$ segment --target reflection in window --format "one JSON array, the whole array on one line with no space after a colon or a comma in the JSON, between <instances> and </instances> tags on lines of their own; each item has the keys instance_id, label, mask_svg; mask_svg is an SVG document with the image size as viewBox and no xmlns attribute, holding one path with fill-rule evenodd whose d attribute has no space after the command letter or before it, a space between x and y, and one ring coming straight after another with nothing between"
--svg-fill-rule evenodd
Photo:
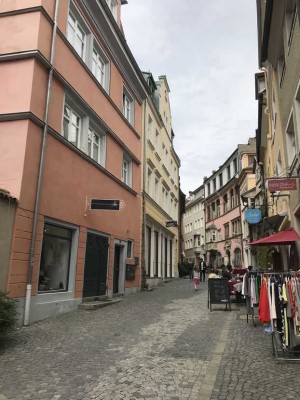
<instances>
[{"instance_id":1,"label":"reflection in window","mask_svg":"<svg viewBox=\"0 0 300 400\"><path fill-rule=\"evenodd\" d=\"M68 290L68 282L70 263L70 257L72 237L72 231L73 230L45 223L40 267L38 289L39 292L66 291Z\"/></svg>"}]
</instances>

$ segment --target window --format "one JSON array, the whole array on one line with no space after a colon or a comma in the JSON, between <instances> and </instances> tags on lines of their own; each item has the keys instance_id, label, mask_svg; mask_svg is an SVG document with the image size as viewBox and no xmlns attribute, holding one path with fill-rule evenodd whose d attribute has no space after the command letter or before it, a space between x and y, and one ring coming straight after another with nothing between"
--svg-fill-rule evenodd
<instances>
[{"instance_id":1,"label":"window","mask_svg":"<svg viewBox=\"0 0 300 400\"><path fill-rule=\"evenodd\" d=\"M132 161L130 157L126 154L124 153L123 157L122 166L122 180L126 185L131 186L132 182Z\"/></svg>"},{"instance_id":2,"label":"window","mask_svg":"<svg viewBox=\"0 0 300 400\"><path fill-rule=\"evenodd\" d=\"M211 233L211 238L214 243L217 239L217 231L216 230L212 230Z\"/></svg>"},{"instance_id":3,"label":"window","mask_svg":"<svg viewBox=\"0 0 300 400\"><path fill-rule=\"evenodd\" d=\"M231 172L230 165L228 165L227 168L227 174L228 182L231 178Z\"/></svg>"},{"instance_id":4,"label":"window","mask_svg":"<svg viewBox=\"0 0 300 400\"><path fill-rule=\"evenodd\" d=\"M277 65L278 79L280 87L281 87L284 79L286 67L285 56L284 49L284 45L282 36L281 36L279 47L280 47L279 54L277 61Z\"/></svg>"},{"instance_id":5,"label":"window","mask_svg":"<svg viewBox=\"0 0 300 400\"><path fill-rule=\"evenodd\" d=\"M238 248L237 247L234 251L234 256L233 265L236 267L238 267L242 265L241 258L241 250Z\"/></svg>"},{"instance_id":6,"label":"window","mask_svg":"<svg viewBox=\"0 0 300 400\"><path fill-rule=\"evenodd\" d=\"M99 162L100 156L100 139L98 135L90 128L89 127L88 140L88 152L89 156L95 160L95 161Z\"/></svg>"},{"instance_id":7,"label":"window","mask_svg":"<svg viewBox=\"0 0 300 400\"><path fill-rule=\"evenodd\" d=\"M82 120L80 116L66 104L65 103L64 109L63 130L63 136L70 142L74 145L78 147L79 147L79 143L82 126Z\"/></svg>"},{"instance_id":8,"label":"window","mask_svg":"<svg viewBox=\"0 0 300 400\"><path fill-rule=\"evenodd\" d=\"M148 127L147 136L148 140L152 141L152 127L153 123L151 118L152 117L148 116Z\"/></svg>"},{"instance_id":9,"label":"window","mask_svg":"<svg viewBox=\"0 0 300 400\"><path fill-rule=\"evenodd\" d=\"M238 169L237 166L237 160L236 157L233 161L234 175L237 174Z\"/></svg>"},{"instance_id":10,"label":"window","mask_svg":"<svg viewBox=\"0 0 300 400\"><path fill-rule=\"evenodd\" d=\"M97 121L84 114L82 110L72 99L68 98L65 102L63 119L62 134L67 140L86 154L102 166L105 166L105 155L106 151L105 147L106 143L106 135L102 132L100 132L94 128L100 126L99 121Z\"/></svg>"},{"instance_id":11,"label":"window","mask_svg":"<svg viewBox=\"0 0 300 400\"><path fill-rule=\"evenodd\" d=\"M133 254L133 242L132 240L128 240L127 243L127 258L132 258Z\"/></svg>"},{"instance_id":12,"label":"window","mask_svg":"<svg viewBox=\"0 0 300 400\"><path fill-rule=\"evenodd\" d=\"M223 175L221 172L219 175L219 187L221 188L223 185Z\"/></svg>"},{"instance_id":13,"label":"window","mask_svg":"<svg viewBox=\"0 0 300 400\"><path fill-rule=\"evenodd\" d=\"M295 132L294 123L293 114L291 114L286 131L286 145L287 147L288 161L290 167L296 155L296 145Z\"/></svg>"},{"instance_id":14,"label":"window","mask_svg":"<svg viewBox=\"0 0 300 400\"><path fill-rule=\"evenodd\" d=\"M208 196L211 194L210 183L208 183L207 186L207 192Z\"/></svg>"},{"instance_id":15,"label":"window","mask_svg":"<svg viewBox=\"0 0 300 400\"><path fill-rule=\"evenodd\" d=\"M287 45L290 46L292 41L293 33L295 25L296 19L296 5L295 0L287 0L286 4L285 17L286 38Z\"/></svg>"},{"instance_id":16,"label":"window","mask_svg":"<svg viewBox=\"0 0 300 400\"><path fill-rule=\"evenodd\" d=\"M156 176L155 178L155 179L154 192L155 190L154 197L155 201L158 202L159 198L159 180Z\"/></svg>"},{"instance_id":17,"label":"window","mask_svg":"<svg viewBox=\"0 0 300 400\"><path fill-rule=\"evenodd\" d=\"M67 38L78 54L83 60L85 56L86 46L86 37L85 28L84 30L83 25L79 20L79 16L75 15L75 10L70 11L68 17Z\"/></svg>"},{"instance_id":18,"label":"window","mask_svg":"<svg viewBox=\"0 0 300 400\"><path fill-rule=\"evenodd\" d=\"M159 133L156 129L155 136L155 146L158 151L159 148Z\"/></svg>"},{"instance_id":19,"label":"window","mask_svg":"<svg viewBox=\"0 0 300 400\"><path fill-rule=\"evenodd\" d=\"M254 163L254 156L252 155L248 155L248 167L253 167Z\"/></svg>"},{"instance_id":20,"label":"window","mask_svg":"<svg viewBox=\"0 0 300 400\"><path fill-rule=\"evenodd\" d=\"M41 258L39 276L38 293L58 291L68 291L69 276L72 235L73 231L70 229L46 223L45 222L44 229Z\"/></svg>"},{"instance_id":21,"label":"window","mask_svg":"<svg viewBox=\"0 0 300 400\"><path fill-rule=\"evenodd\" d=\"M92 72L100 84L108 93L109 89L109 61L108 59L100 48L95 41L94 45L92 59Z\"/></svg>"},{"instance_id":22,"label":"window","mask_svg":"<svg viewBox=\"0 0 300 400\"><path fill-rule=\"evenodd\" d=\"M147 192L151 197L152 195L152 171L149 167L148 169L147 178Z\"/></svg>"},{"instance_id":23,"label":"window","mask_svg":"<svg viewBox=\"0 0 300 400\"><path fill-rule=\"evenodd\" d=\"M213 181L213 190L215 193L216 189L216 178L214 178Z\"/></svg>"},{"instance_id":24,"label":"window","mask_svg":"<svg viewBox=\"0 0 300 400\"><path fill-rule=\"evenodd\" d=\"M224 206L224 212L225 214L228 210L228 206L227 201L228 203L228 197L227 195L228 194L224 195L223 200L224 204L223 202Z\"/></svg>"},{"instance_id":25,"label":"window","mask_svg":"<svg viewBox=\"0 0 300 400\"><path fill-rule=\"evenodd\" d=\"M225 239L229 238L229 224L225 224L224 227L225 235Z\"/></svg>"},{"instance_id":26,"label":"window","mask_svg":"<svg viewBox=\"0 0 300 400\"><path fill-rule=\"evenodd\" d=\"M133 99L130 95L128 91L124 88L123 95L123 114L126 119L132 124L133 124L134 118L134 106Z\"/></svg>"}]
</instances>

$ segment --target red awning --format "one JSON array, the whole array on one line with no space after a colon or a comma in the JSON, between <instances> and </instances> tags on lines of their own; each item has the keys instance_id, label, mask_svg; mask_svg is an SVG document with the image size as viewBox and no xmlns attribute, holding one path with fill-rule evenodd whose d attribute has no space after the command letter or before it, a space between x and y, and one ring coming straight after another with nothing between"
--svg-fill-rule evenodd
<instances>
[{"instance_id":1,"label":"red awning","mask_svg":"<svg viewBox=\"0 0 300 400\"><path fill-rule=\"evenodd\" d=\"M298 233L292 228L289 229L285 230L284 230L267 237L248 243L250 245L259 245L264 246L273 245L288 245L292 244L296 241L300 241L300 237Z\"/></svg>"}]
</instances>

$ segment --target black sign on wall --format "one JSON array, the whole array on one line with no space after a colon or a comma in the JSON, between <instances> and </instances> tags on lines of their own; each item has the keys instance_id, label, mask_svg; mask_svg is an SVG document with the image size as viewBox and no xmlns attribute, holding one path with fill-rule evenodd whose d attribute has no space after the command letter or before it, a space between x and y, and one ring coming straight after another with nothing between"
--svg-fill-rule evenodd
<instances>
[{"instance_id":1,"label":"black sign on wall","mask_svg":"<svg viewBox=\"0 0 300 400\"><path fill-rule=\"evenodd\" d=\"M169 221L166 221L166 227L177 227L178 225L177 221L173 220Z\"/></svg>"},{"instance_id":2,"label":"black sign on wall","mask_svg":"<svg viewBox=\"0 0 300 400\"><path fill-rule=\"evenodd\" d=\"M210 309L211 312L212 310L211 305L214 304L225 304L227 310L227 304L229 304L229 308L231 312L229 285L228 279L218 278L210 278L212 279L208 279L208 305Z\"/></svg>"},{"instance_id":3,"label":"black sign on wall","mask_svg":"<svg viewBox=\"0 0 300 400\"><path fill-rule=\"evenodd\" d=\"M91 199L90 206L91 209L104 210L120 210L120 206L121 202L120 200L106 199Z\"/></svg>"}]
</instances>

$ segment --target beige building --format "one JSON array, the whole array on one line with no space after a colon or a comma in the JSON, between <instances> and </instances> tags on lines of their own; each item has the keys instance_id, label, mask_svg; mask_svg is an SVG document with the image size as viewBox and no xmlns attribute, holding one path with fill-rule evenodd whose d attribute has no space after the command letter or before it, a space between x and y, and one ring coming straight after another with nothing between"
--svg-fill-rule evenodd
<instances>
[{"instance_id":1,"label":"beige building","mask_svg":"<svg viewBox=\"0 0 300 400\"><path fill-rule=\"evenodd\" d=\"M195 265L199 265L200 258L205 258L205 215L204 192L204 185L202 185L194 191L189 192L189 196L186 200L185 208L185 212L183 216L182 224L184 247L184 259Z\"/></svg>"},{"instance_id":2,"label":"beige building","mask_svg":"<svg viewBox=\"0 0 300 400\"><path fill-rule=\"evenodd\" d=\"M268 217L277 217L277 225L275 230L281 230L292 226L299 234L300 230L300 204L299 185L300 163L299 151L300 135L300 50L299 3L294 0L272 0L263 1L257 1L259 48L259 62L262 73L256 75L256 89L259 106L259 120L257 133L258 161L261 166L264 177L264 189L266 197L266 208L268 212ZM277 266L299 267L299 258L291 262L292 253L298 254L291 246L280 247L280 256L277 260ZM268 189L270 183L274 178L291 179L296 179L296 190L281 190L271 193Z\"/></svg>"},{"instance_id":3,"label":"beige building","mask_svg":"<svg viewBox=\"0 0 300 400\"><path fill-rule=\"evenodd\" d=\"M179 173L180 161L173 147L173 139L174 135L172 127L171 111L169 97L169 88L166 76L160 76L156 83L151 73L143 73L152 94L145 103L144 114L144 177L143 187L144 207L144 233L143 248L146 280L149 285L153 285L164 279L178 276L178 231L179 195Z\"/></svg>"}]
</instances>

